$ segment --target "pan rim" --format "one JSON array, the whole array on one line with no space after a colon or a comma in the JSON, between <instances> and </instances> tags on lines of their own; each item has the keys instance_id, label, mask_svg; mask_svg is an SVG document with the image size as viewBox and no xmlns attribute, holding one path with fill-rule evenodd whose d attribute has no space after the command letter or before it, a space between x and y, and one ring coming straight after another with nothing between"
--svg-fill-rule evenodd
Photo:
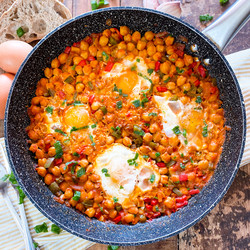
<instances>
[{"instance_id":1,"label":"pan rim","mask_svg":"<svg viewBox=\"0 0 250 250\"><path fill-rule=\"evenodd\" d=\"M103 244L107 244L124 246L135 245L140 245L153 243L168 238L177 234L187 229L195 224L199 221L213 209L225 195L232 183L234 179L239 168L242 157L244 150L245 143L246 137L246 114L243 96L242 92L236 77L231 67L220 50L219 50L211 40L204 35L198 30L189 24L177 18L165 13L158 11L150 9L139 7L112 7L85 13L69 20L64 23L49 33L42 39L38 43L28 55L24 61L21 65L16 75L10 90L8 97L5 111L4 126L4 132L5 144L9 162L12 170L20 185L23 190L27 196L39 211L54 223L59 225L63 229L68 232L81 238ZM101 240L87 235L83 233L81 234L78 232L70 229L60 223L56 220L50 215L46 213L32 197L28 192L23 184L20 180L16 171L15 165L11 157L10 149L8 141L8 123L7 125L8 117L8 112L13 91L18 78L22 70L26 63L40 45L57 31L72 23L81 18L93 15L100 12L108 12L113 11L120 10L128 10L132 11L135 10L139 11L152 13L163 16L176 21L182 25L184 25L193 31L198 35L215 50L225 64L231 75L233 79L239 95L241 103L241 107L243 119L243 123L242 140L238 159L233 172L224 189L218 196L211 206L204 211L197 219L177 230L169 234L163 236L142 241L136 241L129 242L127 241L121 242L106 240Z\"/></svg>"}]
</instances>

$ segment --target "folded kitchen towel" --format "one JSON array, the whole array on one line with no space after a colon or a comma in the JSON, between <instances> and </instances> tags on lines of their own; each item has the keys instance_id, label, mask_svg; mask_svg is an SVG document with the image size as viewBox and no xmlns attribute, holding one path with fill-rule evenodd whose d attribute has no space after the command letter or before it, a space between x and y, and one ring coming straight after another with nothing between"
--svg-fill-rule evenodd
<instances>
[{"instance_id":1,"label":"folded kitchen towel","mask_svg":"<svg viewBox=\"0 0 250 250\"><path fill-rule=\"evenodd\" d=\"M24 203L28 222L33 241L38 243L40 249L51 250L81 249L82 250L87 248L94 244L94 243L75 236L63 230L58 236L50 231L52 223L45 216L41 214L29 200L26 196ZM24 249L24 242L18 229L3 199L0 199L0 249L9 250L18 249ZM250 90L249 82L250 74L250 49L242 51L226 56L229 62L233 68L241 86L245 100L245 104L250 103ZM18 211L18 201L16 193L11 185L8 185L8 191L11 199L17 211ZM34 229L35 226L44 222L46 222L49 228L49 232L37 234ZM241 165L244 165L250 161L250 147L247 140L246 146ZM250 117L250 106L247 104L247 116ZM3 157L0 152L0 162L4 165ZM248 139L250 135L250 129L248 125L247 134ZM4 139L0 137L0 142L4 147Z\"/></svg>"}]
</instances>

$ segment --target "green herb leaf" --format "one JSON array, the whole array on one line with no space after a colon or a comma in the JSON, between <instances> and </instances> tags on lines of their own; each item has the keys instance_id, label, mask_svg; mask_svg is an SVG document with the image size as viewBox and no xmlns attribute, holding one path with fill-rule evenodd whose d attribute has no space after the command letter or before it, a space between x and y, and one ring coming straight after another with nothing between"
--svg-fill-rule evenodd
<instances>
[{"instance_id":1,"label":"green herb leaf","mask_svg":"<svg viewBox=\"0 0 250 250\"><path fill-rule=\"evenodd\" d=\"M146 135L145 134L145 133L142 129L142 128L136 125L134 125L133 130L134 134L142 136Z\"/></svg>"},{"instance_id":2,"label":"green herb leaf","mask_svg":"<svg viewBox=\"0 0 250 250\"><path fill-rule=\"evenodd\" d=\"M72 198L73 200L78 201L79 201L81 194L81 192L79 191L75 191L74 196Z\"/></svg>"},{"instance_id":3,"label":"green herb leaf","mask_svg":"<svg viewBox=\"0 0 250 250\"><path fill-rule=\"evenodd\" d=\"M103 113L105 115L106 115L108 111L107 110L106 106L101 106L100 109Z\"/></svg>"},{"instance_id":4,"label":"green herb leaf","mask_svg":"<svg viewBox=\"0 0 250 250\"><path fill-rule=\"evenodd\" d=\"M136 71L136 66L132 66L134 67L131 67L131 71Z\"/></svg>"},{"instance_id":5,"label":"green herb leaf","mask_svg":"<svg viewBox=\"0 0 250 250\"><path fill-rule=\"evenodd\" d=\"M16 180L13 172L12 171L9 177L9 181L14 185L18 183L17 182Z\"/></svg>"},{"instance_id":6,"label":"green herb leaf","mask_svg":"<svg viewBox=\"0 0 250 250\"><path fill-rule=\"evenodd\" d=\"M176 70L178 74L181 74L186 70L182 69L178 68L180 67L176 67Z\"/></svg>"},{"instance_id":7,"label":"green herb leaf","mask_svg":"<svg viewBox=\"0 0 250 250\"><path fill-rule=\"evenodd\" d=\"M124 187L120 185L120 189L124 189Z\"/></svg>"},{"instance_id":8,"label":"green herb leaf","mask_svg":"<svg viewBox=\"0 0 250 250\"><path fill-rule=\"evenodd\" d=\"M185 165L182 163L180 163L180 167L183 169L185 169Z\"/></svg>"},{"instance_id":9,"label":"green herb leaf","mask_svg":"<svg viewBox=\"0 0 250 250\"><path fill-rule=\"evenodd\" d=\"M150 179L149 179L151 183L154 183L155 179L155 175L153 174L151 174Z\"/></svg>"},{"instance_id":10,"label":"green herb leaf","mask_svg":"<svg viewBox=\"0 0 250 250\"><path fill-rule=\"evenodd\" d=\"M89 81L88 84L89 87L92 91L94 88L94 87L91 81Z\"/></svg>"},{"instance_id":11,"label":"green herb leaf","mask_svg":"<svg viewBox=\"0 0 250 250\"><path fill-rule=\"evenodd\" d=\"M10 175L8 174L6 174L0 179L5 182L6 181L7 181Z\"/></svg>"},{"instance_id":12,"label":"green herb leaf","mask_svg":"<svg viewBox=\"0 0 250 250\"><path fill-rule=\"evenodd\" d=\"M97 124L95 124L97 123L93 124L92 123L91 128L96 128Z\"/></svg>"},{"instance_id":13,"label":"green herb leaf","mask_svg":"<svg viewBox=\"0 0 250 250\"><path fill-rule=\"evenodd\" d=\"M73 102L73 105L76 106L84 106L86 104L81 103L81 102L77 100Z\"/></svg>"},{"instance_id":14,"label":"green herb leaf","mask_svg":"<svg viewBox=\"0 0 250 250\"><path fill-rule=\"evenodd\" d=\"M114 86L113 91L118 92L118 89L115 83Z\"/></svg>"},{"instance_id":15,"label":"green herb leaf","mask_svg":"<svg viewBox=\"0 0 250 250\"><path fill-rule=\"evenodd\" d=\"M51 106L47 106L45 109L46 112L50 114L53 114L53 109L55 109Z\"/></svg>"},{"instance_id":16,"label":"green herb leaf","mask_svg":"<svg viewBox=\"0 0 250 250\"><path fill-rule=\"evenodd\" d=\"M117 203L118 202L118 198L114 197L113 198L114 203Z\"/></svg>"},{"instance_id":17,"label":"green herb leaf","mask_svg":"<svg viewBox=\"0 0 250 250\"><path fill-rule=\"evenodd\" d=\"M182 152L180 155L183 159L184 155Z\"/></svg>"},{"instance_id":18,"label":"green herb leaf","mask_svg":"<svg viewBox=\"0 0 250 250\"><path fill-rule=\"evenodd\" d=\"M139 155L136 151L134 158L132 159L128 159L127 161L129 165L133 165L138 166L137 162L135 161L138 159Z\"/></svg>"},{"instance_id":19,"label":"green herb leaf","mask_svg":"<svg viewBox=\"0 0 250 250\"><path fill-rule=\"evenodd\" d=\"M184 128L182 133L185 138L187 134L186 128L185 130Z\"/></svg>"},{"instance_id":20,"label":"green herb leaf","mask_svg":"<svg viewBox=\"0 0 250 250\"><path fill-rule=\"evenodd\" d=\"M204 125L202 133L203 137L207 137L208 135L208 126L205 121L204 119L204 123L205 127Z\"/></svg>"},{"instance_id":21,"label":"green herb leaf","mask_svg":"<svg viewBox=\"0 0 250 250\"><path fill-rule=\"evenodd\" d=\"M192 158L193 157L190 157L190 161L193 165L194 162Z\"/></svg>"},{"instance_id":22,"label":"green herb leaf","mask_svg":"<svg viewBox=\"0 0 250 250\"><path fill-rule=\"evenodd\" d=\"M18 37L22 37L25 33L25 31L21 28L23 27L19 27L16 32L18 36Z\"/></svg>"},{"instance_id":23,"label":"green herb leaf","mask_svg":"<svg viewBox=\"0 0 250 250\"><path fill-rule=\"evenodd\" d=\"M63 152L61 142L60 141L56 141L54 145L56 152L55 158L57 159L62 157L63 156Z\"/></svg>"},{"instance_id":24,"label":"green herb leaf","mask_svg":"<svg viewBox=\"0 0 250 250\"><path fill-rule=\"evenodd\" d=\"M119 246L111 245L109 245L108 248L108 250L115 250L119 249Z\"/></svg>"},{"instance_id":25,"label":"green herb leaf","mask_svg":"<svg viewBox=\"0 0 250 250\"><path fill-rule=\"evenodd\" d=\"M141 106L141 104L140 100L137 99L137 100L132 101L132 104L137 108Z\"/></svg>"},{"instance_id":26,"label":"green herb leaf","mask_svg":"<svg viewBox=\"0 0 250 250\"><path fill-rule=\"evenodd\" d=\"M89 137L92 143L91 146L95 146L95 141L94 143L93 136L90 134L89 133Z\"/></svg>"},{"instance_id":27,"label":"green herb leaf","mask_svg":"<svg viewBox=\"0 0 250 250\"><path fill-rule=\"evenodd\" d=\"M119 109L123 108L122 107L122 101L119 101L116 103L116 107Z\"/></svg>"},{"instance_id":28,"label":"green herb leaf","mask_svg":"<svg viewBox=\"0 0 250 250\"><path fill-rule=\"evenodd\" d=\"M148 116L157 116L157 113L151 112L153 113L149 113Z\"/></svg>"},{"instance_id":29,"label":"green herb leaf","mask_svg":"<svg viewBox=\"0 0 250 250\"><path fill-rule=\"evenodd\" d=\"M179 126L175 126L172 130L174 133L174 134L178 135L182 133L181 132L179 128Z\"/></svg>"},{"instance_id":30,"label":"green herb leaf","mask_svg":"<svg viewBox=\"0 0 250 250\"><path fill-rule=\"evenodd\" d=\"M73 70L75 70L76 66L77 65L74 65L70 68Z\"/></svg>"},{"instance_id":31,"label":"green herb leaf","mask_svg":"<svg viewBox=\"0 0 250 250\"><path fill-rule=\"evenodd\" d=\"M155 206L155 209L158 213L159 211L159 207L157 206Z\"/></svg>"},{"instance_id":32,"label":"green herb leaf","mask_svg":"<svg viewBox=\"0 0 250 250\"><path fill-rule=\"evenodd\" d=\"M59 129L55 129L55 132L62 134L63 136L67 136L67 134L63 132L63 131Z\"/></svg>"},{"instance_id":33,"label":"green herb leaf","mask_svg":"<svg viewBox=\"0 0 250 250\"><path fill-rule=\"evenodd\" d=\"M46 223L44 222L43 224L35 226L34 229L36 233L47 232L48 232L48 227Z\"/></svg>"},{"instance_id":34,"label":"green herb leaf","mask_svg":"<svg viewBox=\"0 0 250 250\"><path fill-rule=\"evenodd\" d=\"M185 145L189 144L188 143L187 139L184 140Z\"/></svg>"},{"instance_id":35,"label":"green herb leaf","mask_svg":"<svg viewBox=\"0 0 250 250\"><path fill-rule=\"evenodd\" d=\"M38 247L38 243L34 242L33 241L33 245L35 249Z\"/></svg>"},{"instance_id":36,"label":"green herb leaf","mask_svg":"<svg viewBox=\"0 0 250 250\"><path fill-rule=\"evenodd\" d=\"M73 156L79 157L80 156L76 151L75 153L74 151Z\"/></svg>"},{"instance_id":37,"label":"green herb leaf","mask_svg":"<svg viewBox=\"0 0 250 250\"><path fill-rule=\"evenodd\" d=\"M147 155L143 155L144 160L145 159L148 159L150 157Z\"/></svg>"},{"instance_id":38,"label":"green herb leaf","mask_svg":"<svg viewBox=\"0 0 250 250\"><path fill-rule=\"evenodd\" d=\"M99 203L98 205L100 209L102 213L103 211L103 207L99 206L101 205Z\"/></svg>"},{"instance_id":39,"label":"green herb leaf","mask_svg":"<svg viewBox=\"0 0 250 250\"><path fill-rule=\"evenodd\" d=\"M169 76L165 81L164 79L164 83L168 83L169 82L171 78Z\"/></svg>"},{"instance_id":40,"label":"green herb leaf","mask_svg":"<svg viewBox=\"0 0 250 250\"><path fill-rule=\"evenodd\" d=\"M155 155L156 157L160 157L161 154L158 152L156 152Z\"/></svg>"},{"instance_id":41,"label":"green herb leaf","mask_svg":"<svg viewBox=\"0 0 250 250\"><path fill-rule=\"evenodd\" d=\"M89 128L88 124L87 126L79 127L80 128L72 127L72 129L70 130L70 134L75 131L76 131Z\"/></svg>"},{"instance_id":42,"label":"green herb leaf","mask_svg":"<svg viewBox=\"0 0 250 250\"><path fill-rule=\"evenodd\" d=\"M111 133L112 135L113 136L119 139L121 136L121 131L119 126L115 127L117 128L111 127L112 131Z\"/></svg>"},{"instance_id":43,"label":"green herb leaf","mask_svg":"<svg viewBox=\"0 0 250 250\"><path fill-rule=\"evenodd\" d=\"M200 18L200 22L207 22L212 20L213 18L213 16L211 16L208 14L204 15L200 15L199 20Z\"/></svg>"},{"instance_id":44,"label":"green herb leaf","mask_svg":"<svg viewBox=\"0 0 250 250\"><path fill-rule=\"evenodd\" d=\"M108 169L104 168L102 169L102 173L108 173Z\"/></svg>"},{"instance_id":45,"label":"green herb leaf","mask_svg":"<svg viewBox=\"0 0 250 250\"><path fill-rule=\"evenodd\" d=\"M103 50L102 54L104 58L105 61L107 62L109 59L109 55L104 51Z\"/></svg>"},{"instance_id":46,"label":"green herb leaf","mask_svg":"<svg viewBox=\"0 0 250 250\"><path fill-rule=\"evenodd\" d=\"M227 4L229 1L230 0L220 0L220 4L223 5Z\"/></svg>"},{"instance_id":47,"label":"green herb leaf","mask_svg":"<svg viewBox=\"0 0 250 250\"><path fill-rule=\"evenodd\" d=\"M75 166L79 164L77 161L72 161L65 163L65 165L66 167L73 164L74 166L75 164Z\"/></svg>"},{"instance_id":48,"label":"green herb leaf","mask_svg":"<svg viewBox=\"0 0 250 250\"><path fill-rule=\"evenodd\" d=\"M140 62L140 59L138 58L135 60L138 62Z\"/></svg>"},{"instance_id":49,"label":"green herb leaf","mask_svg":"<svg viewBox=\"0 0 250 250\"><path fill-rule=\"evenodd\" d=\"M24 199L26 196L23 191L20 187L21 186L18 186L16 187L19 193L19 204L23 204Z\"/></svg>"},{"instance_id":50,"label":"green herb leaf","mask_svg":"<svg viewBox=\"0 0 250 250\"><path fill-rule=\"evenodd\" d=\"M60 234L61 230L62 229L57 226L58 225L52 224L51 227L51 232L55 233L56 234ZM78 192L77 190L76 192Z\"/></svg>"},{"instance_id":51,"label":"green herb leaf","mask_svg":"<svg viewBox=\"0 0 250 250\"><path fill-rule=\"evenodd\" d=\"M196 101L195 102L200 104L202 101L202 100L201 96L197 96L196 99Z\"/></svg>"},{"instance_id":52,"label":"green herb leaf","mask_svg":"<svg viewBox=\"0 0 250 250\"><path fill-rule=\"evenodd\" d=\"M147 71L150 76L152 75L150 74L152 74L154 70L152 69L148 69Z\"/></svg>"},{"instance_id":53,"label":"green herb leaf","mask_svg":"<svg viewBox=\"0 0 250 250\"><path fill-rule=\"evenodd\" d=\"M110 3L108 1L100 0L99 1L99 2L96 0L91 0L91 6L92 10L95 10L104 6L108 4Z\"/></svg>"}]
</instances>

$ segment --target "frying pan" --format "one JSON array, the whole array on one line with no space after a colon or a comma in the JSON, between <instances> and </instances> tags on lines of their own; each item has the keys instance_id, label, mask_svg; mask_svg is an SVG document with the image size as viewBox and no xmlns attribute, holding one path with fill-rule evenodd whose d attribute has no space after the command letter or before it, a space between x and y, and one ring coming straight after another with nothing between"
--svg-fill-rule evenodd
<instances>
[{"instance_id":1,"label":"frying pan","mask_svg":"<svg viewBox=\"0 0 250 250\"><path fill-rule=\"evenodd\" d=\"M193 225L206 215L222 198L231 184L237 172L242 156L245 142L246 128L246 117L243 99L238 82L230 66L218 48L204 35L188 24L172 16L157 11L141 8L124 7L120 8L109 8L84 14L69 21L54 30L38 43L25 60L17 73L8 98L5 116L5 142L10 165L22 189L35 206L54 223L63 229L79 237L99 243L117 245L135 245L152 243L175 235ZM29 124L29 118L27 114L27 108L35 94L36 84L43 75L43 69L50 65L51 60L59 55L68 46L90 34L100 32L111 27L117 27L126 25L133 30L144 32L150 30L156 33L163 31L168 31L176 37L181 35L188 38L187 52L201 59L209 59L210 63L207 67L212 77L216 77L220 93L220 97L223 102L223 107L225 111L226 125L232 128L227 134L222 154L216 170L210 181L199 194L191 198L187 206L171 215L158 218L149 223L131 225L117 225L101 222L95 219L91 219L69 208L54 201L51 193L34 169L35 162L32 154L28 152L27 137L25 129ZM238 2L221 19L239 13L243 17L247 17L250 8L248 0L243 0ZM221 26L220 19L212 30L208 28L207 33L212 39L220 34ZM226 42L233 33L226 32L227 36L225 40L217 42L219 47L223 48ZM242 18L232 18L237 28L242 22ZM198 46L198 52L192 52L189 48L194 44ZM111 26L107 26L106 22L110 18L112 22ZM217 30L217 35L212 32Z\"/></svg>"}]
</instances>

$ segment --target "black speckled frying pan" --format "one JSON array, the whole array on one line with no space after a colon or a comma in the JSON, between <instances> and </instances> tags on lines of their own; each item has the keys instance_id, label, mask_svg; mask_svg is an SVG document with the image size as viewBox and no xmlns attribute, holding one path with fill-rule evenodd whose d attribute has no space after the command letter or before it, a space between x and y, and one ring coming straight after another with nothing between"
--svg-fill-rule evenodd
<instances>
[{"instance_id":1,"label":"black speckled frying pan","mask_svg":"<svg viewBox=\"0 0 250 250\"><path fill-rule=\"evenodd\" d=\"M193 225L202 218L219 202L226 192L234 179L240 163L244 147L246 130L246 119L244 105L240 87L232 70L225 58L216 46L206 37L196 29L178 19L166 14L148 9L126 7L128 8L110 8L84 14L69 21L54 30L38 43L26 59L17 73L8 98L5 120L5 140L9 161L16 177L21 187L32 202L45 216L62 228L71 233L85 239L100 243L116 245L135 245L151 243L177 234ZM181 35L188 38L187 48L194 44L198 47L198 52L187 51L203 60L208 58L211 64L207 67L212 77L217 79L226 119L226 125L231 126L231 131L227 133L223 151L217 169L209 182L199 194L190 199L188 205L174 214L156 219L149 223L139 224L131 226L113 224L100 222L95 219L90 219L72 209L53 201L53 195L36 173L33 167L34 159L28 150L27 137L25 129L29 124L29 118L27 114L27 108L35 94L36 84L43 75L43 69L50 65L51 60L60 54L68 46L90 34L100 32L111 27L106 25L107 19L112 19L112 28L126 25L132 29L142 32L150 30L154 32L168 31L177 37ZM242 0L249 6L249 1ZM223 47L224 43L218 44ZM238 11L243 9L239 7Z\"/></svg>"}]
</instances>

